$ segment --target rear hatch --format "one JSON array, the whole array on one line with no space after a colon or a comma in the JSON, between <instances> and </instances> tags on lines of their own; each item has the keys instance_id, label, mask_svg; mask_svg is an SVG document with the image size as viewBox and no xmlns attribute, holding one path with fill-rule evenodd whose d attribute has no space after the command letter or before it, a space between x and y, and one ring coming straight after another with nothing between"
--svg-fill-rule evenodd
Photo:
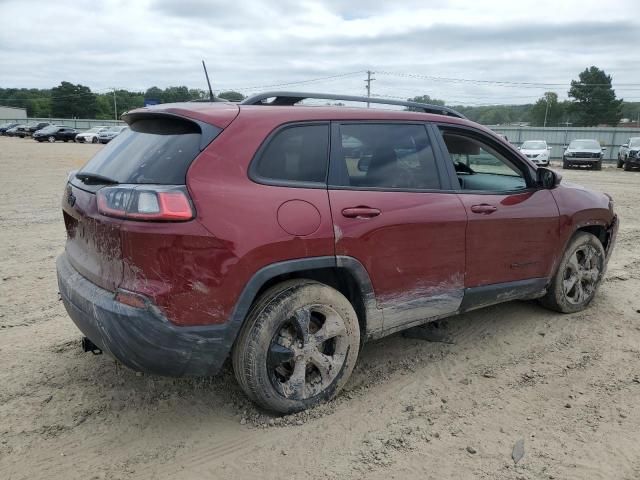
<instances>
[{"instance_id":1,"label":"rear hatch","mask_svg":"<svg viewBox=\"0 0 640 480\"><path fill-rule=\"evenodd\" d=\"M220 128L207 123L164 112L138 111L125 117L130 126L94 156L80 171L70 174L62 204L67 237L65 250L70 263L81 275L104 289L115 291L122 281L124 268L123 253L123 222L164 222L190 219L186 217L160 215L153 209L175 208L174 194L182 195L189 202L185 184L187 171L192 162L209 143L221 132ZM138 199L134 207L132 199Z\"/></svg>"}]
</instances>

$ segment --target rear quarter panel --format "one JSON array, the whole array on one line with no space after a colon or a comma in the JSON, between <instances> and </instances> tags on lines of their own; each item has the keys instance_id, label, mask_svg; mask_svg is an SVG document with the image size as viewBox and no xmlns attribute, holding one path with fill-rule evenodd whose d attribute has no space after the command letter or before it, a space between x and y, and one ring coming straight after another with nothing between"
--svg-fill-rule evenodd
<instances>
[{"instance_id":1,"label":"rear quarter panel","mask_svg":"<svg viewBox=\"0 0 640 480\"><path fill-rule=\"evenodd\" d=\"M193 297L207 314L199 314L194 311L192 316L182 319L183 324L197 325L225 323L230 316L241 292L254 273L266 265L285 260L310 257L333 255L335 251L333 230L327 190L264 185L253 182L247 175L248 166L262 142L283 121L267 117L245 122L240 114L193 163L187 174L187 185L197 213L196 221L207 233L212 247L209 254L189 259L191 270L200 272L197 277L201 283ZM317 226L305 235L291 235L278 224L278 210L286 201L302 200L313 205L318 213Z\"/></svg>"}]
</instances>

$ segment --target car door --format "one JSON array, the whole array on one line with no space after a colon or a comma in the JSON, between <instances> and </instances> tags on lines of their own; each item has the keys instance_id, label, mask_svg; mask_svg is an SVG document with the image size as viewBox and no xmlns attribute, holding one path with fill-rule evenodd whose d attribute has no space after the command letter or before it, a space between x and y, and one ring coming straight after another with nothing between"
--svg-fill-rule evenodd
<instances>
[{"instance_id":1,"label":"car door","mask_svg":"<svg viewBox=\"0 0 640 480\"><path fill-rule=\"evenodd\" d=\"M559 211L550 190L535 187L534 171L510 148L489 134L472 128L441 124L440 130L443 149L449 154L448 170L458 184L458 196L466 209L468 220L466 235L466 270L465 287L471 289L489 285L500 286L518 297L517 289L540 284L545 285L558 251L559 229Z\"/></svg>"},{"instance_id":2,"label":"car door","mask_svg":"<svg viewBox=\"0 0 640 480\"><path fill-rule=\"evenodd\" d=\"M449 181L434 152L431 126L419 123L335 122L332 127L329 185L329 197L335 234L335 250L337 257L352 257L364 266L371 280L378 306L383 312L383 329L388 332L419 321L455 312L462 302L464 285L466 213L457 195L451 191Z\"/></svg>"}]
</instances>

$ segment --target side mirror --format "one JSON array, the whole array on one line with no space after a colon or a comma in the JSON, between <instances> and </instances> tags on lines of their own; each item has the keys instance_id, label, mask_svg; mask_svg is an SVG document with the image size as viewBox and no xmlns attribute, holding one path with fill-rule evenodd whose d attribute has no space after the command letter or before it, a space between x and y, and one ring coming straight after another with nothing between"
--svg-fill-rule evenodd
<instances>
[{"instance_id":1,"label":"side mirror","mask_svg":"<svg viewBox=\"0 0 640 480\"><path fill-rule=\"evenodd\" d=\"M537 182L539 186L545 189L552 189L556 187L560 184L562 177L560 174L548 168L543 167L539 167L536 172L537 176Z\"/></svg>"}]
</instances>

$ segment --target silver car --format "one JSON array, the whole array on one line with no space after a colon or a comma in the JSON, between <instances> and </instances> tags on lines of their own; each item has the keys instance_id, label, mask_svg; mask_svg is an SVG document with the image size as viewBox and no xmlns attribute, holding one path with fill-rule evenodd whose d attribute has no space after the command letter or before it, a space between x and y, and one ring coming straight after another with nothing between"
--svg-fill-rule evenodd
<instances>
[{"instance_id":1,"label":"silver car","mask_svg":"<svg viewBox=\"0 0 640 480\"><path fill-rule=\"evenodd\" d=\"M113 126L108 128L102 132L98 134L98 139L100 143L105 144L112 140L112 139L116 137L125 130L129 128L128 126Z\"/></svg>"}]
</instances>

